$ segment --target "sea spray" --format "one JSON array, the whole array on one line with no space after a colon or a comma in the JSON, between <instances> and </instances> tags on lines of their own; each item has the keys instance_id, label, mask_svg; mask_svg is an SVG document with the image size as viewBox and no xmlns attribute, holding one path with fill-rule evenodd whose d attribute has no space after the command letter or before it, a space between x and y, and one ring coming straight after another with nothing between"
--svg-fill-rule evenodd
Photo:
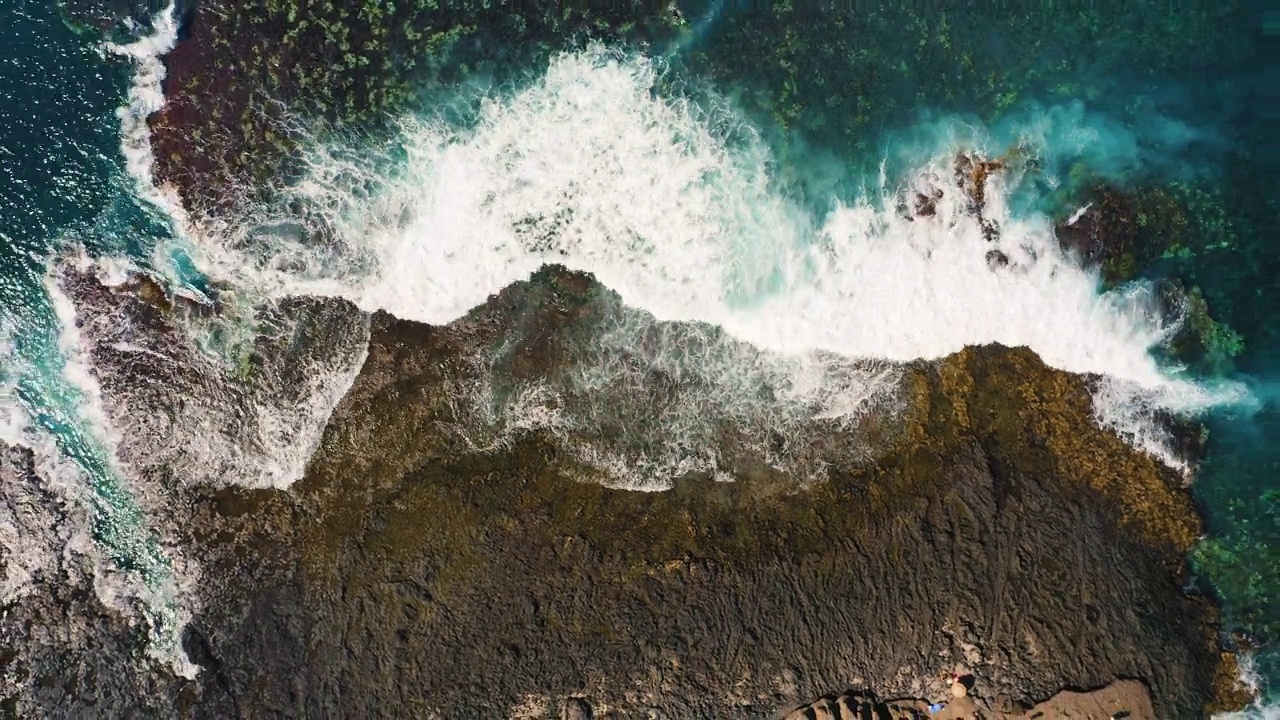
<instances>
[{"instance_id":1,"label":"sea spray","mask_svg":"<svg viewBox=\"0 0 1280 720\"><path fill-rule=\"evenodd\" d=\"M998 121L988 126L974 117L961 115L927 116L908 128L886 133L881 146L893 172L902 172L931 159L939 148L961 145L981 147L994 155L1012 151L1023 153L1035 170L1022 190L1041 204L1032 211L1045 211L1051 202L1080 188L1076 183L1102 180L1126 185L1149 178L1174 179L1209 173L1209 165L1199 161L1207 150L1223 150L1222 141L1213 129L1192 126L1177 118L1153 113L1128 122L1090 107L1077 99L1054 104L1023 101L1005 111Z\"/></svg>"},{"instance_id":2,"label":"sea spray","mask_svg":"<svg viewBox=\"0 0 1280 720\"><path fill-rule=\"evenodd\" d=\"M136 577L123 591L143 602L143 616L152 631L152 653L178 673L191 677L196 670L179 648L183 619L186 614L174 576L172 559L167 556L127 481L114 451L121 443L104 409L101 389L92 371L87 348L79 333L75 307L50 275L45 284L57 325L57 353L48 355L59 378L45 381L46 392L40 406L40 422L58 438L59 450L73 460L83 475L82 493L90 509L94 537L117 569Z\"/></svg>"},{"instance_id":3,"label":"sea spray","mask_svg":"<svg viewBox=\"0 0 1280 720\"><path fill-rule=\"evenodd\" d=\"M877 410L893 413L901 408L900 366L884 361L850 359L828 353L783 354L759 349L709 324L661 322L648 313L621 304L611 292L596 289L581 312L592 319L563 322L536 316L523 318L492 347L481 350L469 375L474 378L466 393L449 393L471 399L470 407L454 408L454 419L463 419L463 431L477 450L508 442L529 430L545 430L559 437L563 452L599 472L592 479L611 487L648 491L666 490L693 473L725 480L764 466L803 482L824 480L835 456L848 466L870 460L875 454L858 431L860 420ZM541 271L529 283L544 286L562 279L555 271ZM535 353L538 370L529 378L530 353Z\"/></svg>"},{"instance_id":4,"label":"sea spray","mask_svg":"<svg viewBox=\"0 0 1280 720\"><path fill-rule=\"evenodd\" d=\"M147 219L154 246L134 239L131 254L147 256L147 265L162 276L157 279L182 307L204 306L206 311L179 313L181 337L163 339L178 343L179 354L195 349L199 355L179 355L196 376L205 371L213 378L206 387L169 390L167 401L135 397L124 381L110 389L115 424L130 428L123 449L136 463L135 472L146 473L161 463L183 484L225 484L286 487L300 477L332 410L362 365L367 322L343 339L341 358L318 365L315 357L298 357L297 373L309 373L307 380L285 384L297 396L271 398L262 376L256 387L234 387L234 378L249 371L265 335L294 331L273 314L270 301L252 290L210 286L210 278L192 261L190 250L206 230L188 215L174 188L156 183L148 117L163 107L164 56L177 42L179 14L173 2L153 17L151 33L129 44L104 43L107 53L130 59L135 69L126 104L118 109L122 154L135 203ZM113 308L97 307L84 322L95 334L94 341L114 343L117 348L166 358L167 346L150 349L125 339L131 333L129 325L112 325ZM79 269L110 285L121 284L148 269L107 255ZM170 417L174 405L182 407L174 426L160 432L138 418ZM173 401L181 392L198 393L206 390L216 395L201 403ZM251 397L238 411L225 405ZM267 374L275 378L282 369L272 367ZM113 228L120 234L132 228ZM346 338L354 343L348 353Z\"/></svg>"},{"instance_id":5,"label":"sea spray","mask_svg":"<svg viewBox=\"0 0 1280 720\"><path fill-rule=\"evenodd\" d=\"M959 153L1001 154L990 133L956 124L929 131L938 140L927 158L897 170L892 162L856 197L838 200L818 218L776 184L773 159L759 136L727 103L701 103L656 91L662 68L652 60L595 47L554 57L542 79L504 96L486 98L472 121L458 126L431 115L404 118L397 147L380 155L323 143L312 148L310 171L291 193L331 239L317 246L301 234L255 231L208 238L197 251L204 266L269 294L307 293L346 296L364 308L435 324L451 322L495 292L551 261L591 273L630 305L662 321L705 323L722 328L733 338L786 358L825 352L848 358L903 362L938 358L971 345L1029 346L1054 368L1109 377L1098 399L1099 419L1175 467L1181 465L1150 416L1154 408L1184 414L1245 397L1238 385L1201 386L1174 376L1150 355L1177 330L1144 285L1132 285L1099 295L1097 276L1060 250L1048 216L1010 202L1030 185L1038 163L1028 162L987 178L980 221L954 164ZM1055 166L1124 145L1118 128L1072 105L1020 120L1019 152L1023 158L1050 158ZM261 207L248 226L279 228L300 218ZM902 213L904 201L938 195L927 217ZM1119 171L1146 158L1135 144L1113 162ZM850 398L876 395L873 387L847 387ZM841 406L854 415L861 405L851 400ZM721 371L718 388L734 387Z\"/></svg>"},{"instance_id":6,"label":"sea spray","mask_svg":"<svg viewBox=\"0 0 1280 720\"><path fill-rule=\"evenodd\" d=\"M1203 406L1205 402L1211 402L1219 393L1209 391L1207 397L1197 397L1200 387L1181 384L1175 388L1177 392L1171 392L1162 383L1154 387L1146 387L1129 379L1114 381L1124 387L1109 394L1100 392L1097 399L1100 403L1100 416L1106 415L1107 409L1118 409L1125 412L1118 415L1123 421L1132 421L1139 433L1153 428L1150 422L1139 413L1123 414L1134 409L1143 409L1143 405L1132 401L1134 397L1143 398L1142 393L1150 393L1156 399L1148 402L1147 409L1169 404L1171 398L1177 398L1180 391L1189 391L1187 402L1175 402L1175 406L1185 406L1191 412ZM307 273L297 273L295 267L279 265L272 270L279 270L279 275L272 272L262 273L262 277L282 277L283 281L274 289L282 293L291 291L306 284L307 287L325 287L324 292L332 291L338 295L356 296L361 294L353 289L353 284L339 277L335 283L333 278ZM376 254L366 254L364 263L356 265L353 261L353 255L360 244L357 237L356 247L339 248L340 252L319 258L320 263L328 263L355 271L350 274L367 276L372 268L385 265L385 259ZM531 407L536 410L554 406L553 402L537 392L530 392L523 395L512 405L513 413L524 417L524 409ZM542 419L537 413L530 413L530 425L562 423L559 419ZM734 299L747 306L759 299L749 292ZM271 259L278 258L278 253L274 248L256 256L267 259L269 265ZM858 205L859 197L840 197L846 208ZM999 142L986 143L987 149L997 152L1001 150L1005 143ZM873 197L880 189L888 186L887 181L873 185L872 192ZM930 155L918 164L924 165L938 159ZM293 282L299 276L306 278L305 283ZM1157 437L1154 441L1158 451L1162 439ZM554 223L547 223L542 228L554 228ZM1115 427L1119 427L1120 420L1111 420ZM906 174L914 173L914 168L906 169ZM823 223L819 221L813 224L822 227ZM1234 395L1229 389L1224 395ZM1170 323L1164 322L1166 329L1170 327ZM1134 441L1141 445L1148 441ZM1106 151L1101 151L1100 156L1106 156ZM772 281L763 283L767 288ZM905 177L895 173L895 178ZM1143 309L1144 313L1149 313L1149 309ZM1156 336L1160 337L1161 333L1157 331ZM947 159L942 158L944 166ZM585 384L589 380L582 380ZM1131 439L1138 436L1138 432Z\"/></svg>"},{"instance_id":7,"label":"sea spray","mask_svg":"<svg viewBox=\"0 0 1280 720\"><path fill-rule=\"evenodd\" d=\"M129 60L134 69L126 100L116 111L120 127L120 153L124 160L124 176L130 186L103 218L106 234L113 236L115 250L144 257L179 290L203 296L204 275L192 264L182 241L194 233L194 224L174 187L157 183L154 172L155 163L149 118L164 107L163 83L167 72L163 57L178 44L179 14L176 3L171 3L152 18L152 32L129 43L104 43L101 48L109 54ZM120 236L133 236L120 243Z\"/></svg>"},{"instance_id":8,"label":"sea spray","mask_svg":"<svg viewBox=\"0 0 1280 720\"><path fill-rule=\"evenodd\" d=\"M125 159L127 175L134 180L137 197L155 206L161 217L180 218L185 214L175 196L160 191L154 181L153 170L155 162L151 147L148 117L162 108L165 102L162 87L166 72L162 57L173 48L177 41L178 22L175 4L170 4L153 18L153 33L128 44L107 43L103 46L109 53L130 59L134 67L134 77L129 89L127 102L116 111L120 122L121 151Z\"/></svg>"}]
</instances>

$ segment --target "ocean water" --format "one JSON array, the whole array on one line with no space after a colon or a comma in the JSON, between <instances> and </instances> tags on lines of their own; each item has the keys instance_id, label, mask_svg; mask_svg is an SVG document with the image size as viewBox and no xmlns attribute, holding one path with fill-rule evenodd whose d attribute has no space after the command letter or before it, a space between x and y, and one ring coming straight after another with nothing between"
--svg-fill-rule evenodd
<instances>
[{"instance_id":1,"label":"ocean water","mask_svg":"<svg viewBox=\"0 0 1280 720\"><path fill-rule=\"evenodd\" d=\"M78 36L60 21L52 7L16 5L2 8L5 58L0 63L0 157L4 158L0 198L0 245L4 260L0 274L0 395L3 441L31 447L57 494L67 504L86 508L91 527L58 530L87 530L94 541L87 554L103 567L97 590L107 604L137 618L154 636L152 652L171 664L175 672L188 673L191 667L177 651L182 613L171 558L150 528L136 491L118 467L115 455L116 438L105 419L99 392L74 325L74 309L47 271L56 256L72 247L103 256L127 256L141 253L167 230L167 224L135 196L135 181L122 162L120 110L133 79L135 66L96 38ZM2 587L4 603L15 602L25 591L23 580L46 559L24 555L24 538L19 537L13 562L17 567Z\"/></svg>"},{"instance_id":2,"label":"ocean water","mask_svg":"<svg viewBox=\"0 0 1280 720\"><path fill-rule=\"evenodd\" d=\"M619 348L647 347L644 362L701 389L662 423L669 435L635 453L585 446L581 452L625 488L659 490L687 471L721 472L714 458L697 453L709 409L765 433L813 418L850 421L893 396L895 362L942 357L966 346L996 342L1031 347L1052 367L1104 376L1095 400L1096 419L1175 468L1187 468L1151 416L1156 411L1203 417L1210 428L1208 456L1192 480L1209 522L1209 536L1191 555L1200 585L1222 597L1229 621L1259 645L1245 669L1265 706L1280 690L1275 592L1280 586L1275 477L1280 467L1275 310L1280 301L1274 203L1257 189L1275 183L1276 160L1262 152L1262 119L1242 98L1253 77L1209 88L1172 78L1148 78L1150 101L1118 105L1112 96L1058 89L1010 103L993 119L927 97L852 157L801 142L761 115L727 81L693 83L694 54L717 43L720 9L695 17L694 30L666 54L592 44L553 54L518 83L457 88L462 113L406 112L378 142L317 132L306 140L305 171L283 200L213 222L192 222L153 181L145 115L160 106L161 55L177 38L171 14L157 13L145 27L122 24L111 40L70 31L50 6L2 8L5 44L0 63L0 250L1 427L3 439L36 448L70 501L88 507L91 537L115 596L138 599L158 657L187 673L175 639L184 614L181 548L164 547L151 528L158 494L124 468L74 321L74 311L49 269L57 262L151 268L194 294L211 277L254 299L309 294L346 297L363 308L430 323L448 322L549 261L591 272L640 314L604 340ZM1147 281L1104 290L1097 273L1060 249L1052 226L1062 194L1080 165L1112 180L1210 178L1236 196L1237 248L1178 272L1195 278L1220 316L1245 336L1245 351L1226 377L1196 376L1159 358L1182 318L1162 307ZM600 416L565 414L556 397L618 387L634 369L584 363L577 373L491 409L510 430L588 426ZM1001 229L993 242L964 206L951 163L960 150L998 157L1015 145L1031 163L991 177L983 216ZM299 202L335 234L333 243L317 249L292 231ZM692 349L686 337L653 340L653 318L717 327ZM932 218L909 220L898 210L901 198L945 190ZM266 483L286 487L302 473L296 462ZM3 588L6 603L24 592L20 574ZM741 343L766 351L748 362ZM242 476L201 480L249 483Z\"/></svg>"}]
</instances>

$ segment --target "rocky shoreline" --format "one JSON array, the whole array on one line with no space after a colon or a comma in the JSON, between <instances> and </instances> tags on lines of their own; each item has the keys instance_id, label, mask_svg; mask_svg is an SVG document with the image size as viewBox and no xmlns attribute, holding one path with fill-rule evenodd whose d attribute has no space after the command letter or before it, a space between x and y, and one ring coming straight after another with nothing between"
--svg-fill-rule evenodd
<instances>
[{"instance_id":1,"label":"rocky shoreline","mask_svg":"<svg viewBox=\"0 0 1280 720\"><path fill-rule=\"evenodd\" d=\"M225 311L186 304L144 276L109 288L90 271L64 265L59 280L73 302L111 422L121 434L120 460L157 531L194 577L182 650L202 671L189 681L148 655L147 634L113 599L76 498L45 474L31 450L0 445L1 521L3 580L28 577L0 609L1 716L356 717L843 717L844 708L898 718L948 698L952 673L972 676L971 696L986 717L1198 717L1246 705L1233 655L1221 648L1218 612L1208 598L1188 593L1186 554L1203 529L1183 478L1095 425L1088 378L1048 369L1030 350L988 346L898 367L900 393L851 428L804 426L782 443L814 473L779 472L743 428L719 427L705 439L731 482L692 472L659 493L621 489L573 450L585 441L609 445L618 429L494 428L466 398L495 378L533 384L571 375L576 355L627 309L591 276L548 267L445 327L424 326L329 299L291 298L258 309L261 330L225 368L193 346L191 318ZM196 219L260 199L290 174L299 139L277 108L301 109L338 128L404 107L416 85L444 86L467 78L445 63L481 46L480 37L518 36L521 46L558 43L573 33L634 27L653 37L675 34L673 19L637 3L602 21L589 13L535 14L518 23L500 9L467 9L471 23L434 8L394 25L329 4L302 35L286 4L216 13L183 2L185 41L168 57L167 107L150 118L158 181L177 190ZM1144 263L1182 261L1233 241L1210 196L1156 189L1130 194L1100 185L1083 211L1057 227L1063 244L1117 283L1134 277ZM1191 321L1178 350L1198 368L1228 368L1240 338L1211 318L1203 296L1171 285L1171 303L1186 303ZM730 22L730 37L783 37L759 45L804 58L793 42L812 22L744 16ZM626 402L681 394L671 378L648 372ZM839 99L864 128L871 87ZM780 128L799 121L803 101L775 97ZM943 27L915 29L941 54L953 49ZM998 167L979 162L971 195L981 216L981 178ZM334 33L358 39L359 54L337 53ZM822 74L778 62L805 84ZM929 217L931 197L919 196L913 212ZM1191 429L1183 444L1194 451L1202 437ZM650 432L653 417L623 430Z\"/></svg>"},{"instance_id":2,"label":"rocky shoreline","mask_svg":"<svg viewBox=\"0 0 1280 720\"><path fill-rule=\"evenodd\" d=\"M1216 611L1208 600L1185 594L1185 552L1201 531L1193 504L1177 476L1090 422L1088 379L1050 370L1029 351L985 346L905 368L903 410L871 417L856 430L879 449L871 462L842 454L842 443L819 447L829 471L821 483L743 471L732 484L691 476L664 493L613 490L596 483L553 433L533 430L486 449L469 448L454 430L459 420L450 391L466 380L466 358L479 345L516 337L554 364L554 344L595 313L613 312L608 293L589 277L552 268L510 288L448 327L430 327L375 313L370 324L368 358L330 419L304 477L289 490L212 487L150 473L141 482L167 483L161 531L201 577L184 648L203 670L194 681L130 681L92 669L115 655L126 666L146 666L136 641L96 657L36 655L46 615L27 599L9 608L20 708L40 713L135 707L190 717L277 715L490 717L553 716L567 697L585 698L601 717L778 717L806 701L851 687L873 689L884 697L945 698L948 672L972 673L976 697L992 708L1047 700L1064 688L1091 689L1134 678L1150 690L1155 717L1196 717L1243 704L1232 657L1219 651ZM120 343L89 344L114 419L168 413L161 395L125 395L123 381L147 388L170 368L130 360ZM82 275L63 283L78 304L87 336L103 308L160 336L176 332L164 310L141 317L148 304L125 285L111 291ZM5 455L5 487L38 482L18 450ZM343 301L310 300L300 306L325 317L347 317ZM188 384L187 404L223 391L211 380ZM86 611L73 600L43 601L72 616ZM112 690L86 693L85 674ZM289 358L261 351L263 367ZM106 612L76 627L112 622Z\"/></svg>"}]
</instances>

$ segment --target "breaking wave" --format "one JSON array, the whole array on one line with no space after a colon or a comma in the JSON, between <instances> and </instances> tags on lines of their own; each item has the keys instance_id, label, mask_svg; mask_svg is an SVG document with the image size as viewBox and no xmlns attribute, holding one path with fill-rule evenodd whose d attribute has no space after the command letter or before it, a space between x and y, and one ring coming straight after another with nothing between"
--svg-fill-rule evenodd
<instances>
[{"instance_id":1,"label":"breaking wave","mask_svg":"<svg viewBox=\"0 0 1280 720\"><path fill-rule=\"evenodd\" d=\"M833 395L825 357L873 364L938 358L972 345L1028 346L1059 370L1105 376L1095 403L1099 421L1172 466L1182 465L1151 416L1153 409L1185 414L1245 397L1240 386L1195 384L1156 362L1151 352L1177 330L1178 321L1161 311L1151 288L1136 284L1100 294L1098 277L1061 249L1047 215L1012 208L1027 172L1013 164L987 178L980 213L955 164L959 152L994 158L1007 150L978 130L954 122L903 177L889 178L884 169L857 197L837 198L833 209L820 215L778 186L774 158L758 135L727 103L660 91L663 70L654 60L595 48L554 57L542 79L503 96L483 97L470 123L458 124L427 113L405 117L390 148L316 139L305 179L293 188L289 207L306 207L309 217L262 208L238 225L200 228L196 252L204 267L270 293L345 296L361 307L438 325L455 320L496 292L551 262L591 273L630 306L652 315L654 322L677 321L723 328L725 342L745 342L770 354L784 377L767 383L799 389L792 404L816 417L853 419L891 390L895 375L871 370L849 374ZM746 377L756 370L733 353L713 350L687 357L683 340L658 351L656 363L694 369L711 379L699 389L719 410L748 403L761 384ZM1030 118L1017 153L1059 152L1044 146L1046 119ZM619 371L602 365L577 374L578 389L623 381ZM618 327L612 342L639 348L653 322ZM558 427L590 420L566 417L545 402L525 412ZM696 401L673 427L707 428ZM1050 109L1053 125L1090 118ZM927 213L909 210L914 198L931 198ZM1088 144L1090 127L1072 131L1073 142Z\"/></svg>"},{"instance_id":2,"label":"breaking wave","mask_svg":"<svg viewBox=\"0 0 1280 720\"><path fill-rule=\"evenodd\" d=\"M1257 666L1256 654L1250 652L1243 652L1236 655L1239 662L1239 675L1238 682L1245 687L1256 700L1253 704L1242 710L1228 713L1219 713L1214 715L1214 720L1280 720L1280 704L1265 701L1262 692L1263 680Z\"/></svg>"},{"instance_id":3,"label":"breaking wave","mask_svg":"<svg viewBox=\"0 0 1280 720\"><path fill-rule=\"evenodd\" d=\"M177 674L191 677L196 671L181 649L181 633L189 613L185 583L194 580L190 571L174 572L181 562L151 528L158 499L131 481L117 454L120 444L71 298L62 291L52 268L42 275L33 265L56 257L58 248L74 239L65 235L46 238L45 257L27 257L33 267L16 261L8 278L15 303L0 310L0 441L5 447L0 461L5 491L0 510L0 547L8 572L0 585L3 602L63 584L87 586L101 604L149 633L148 655ZM145 141L145 116L158 107L160 55L176 41L176 25L169 12L157 20L156 32L129 45L103 45L102 51L129 57L139 70L125 106L119 110L127 158ZM75 646L48 636L49 646L19 648L24 662L41 653L56 660L61 649ZM83 627L62 627L63 640L76 637ZM104 233L112 211L126 212L113 204L101 219ZM125 170L132 173L148 170L129 162Z\"/></svg>"}]
</instances>

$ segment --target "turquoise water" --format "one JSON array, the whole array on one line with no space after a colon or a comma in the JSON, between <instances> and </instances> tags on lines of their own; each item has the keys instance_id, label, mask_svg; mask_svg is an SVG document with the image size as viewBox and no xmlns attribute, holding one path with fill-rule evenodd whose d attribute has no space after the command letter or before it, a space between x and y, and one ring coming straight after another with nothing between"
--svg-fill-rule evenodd
<instances>
[{"instance_id":1,"label":"turquoise water","mask_svg":"<svg viewBox=\"0 0 1280 720\"><path fill-rule=\"evenodd\" d=\"M699 83L733 98L761 130L780 159L780 176L793 192L818 205L851 193L885 158L903 165L919 161L918 149L936 147L936 138L960 127L982 127L995 146L1010 145L1034 119L1047 147L1061 150L1040 158L1054 184L1027 195L1027 203L1066 202L1076 181L1099 177L1118 183L1179 180L1215 190L1236 233L1231 244L1160 259L1141 268L1147 276L1176 276L1201 287L1216 317L1244 336L1244 349L1227 373L1249 384L1259 401L1256 407L1219 412L1209 419L1210 445L1195 487L1207 518L1210 536L1192 557L1201 585L1222 597L1229 622L1262 647L1256 661L1265 694L1280 699L1280 530L1276 513L1280 456L1280 287L1280 246L1274 230L1280 211L1271 191L1280 177L1280 164L1263 101L1268 83L1258 49L1265 26L1258 11L1244 5L1207 27L1189 27L1177 17L1152 17L1145 32L1110 39L1105 53L1090 45L1089 22L1076 23L1029 54L1021 44L1047 28L1012 26L1003 32L962 16L919 30L928 37L916 46L914 29L893 42L833 44L830 34L797 35L793 25L766 22L723 3L688 9L692 29L670 48L670 61L683 67L695 97ZM0 328L15 344L3 375L17 380L18 394L35 426L52 436L84 474L98 541L109 558L154 590L168 583L172 571L136 499L112 463L110 445L84 415L85 394L71 382L44 276L50 256L67 243L83 244L92 254L124 255L145 266L167 227L135 194L120 151L118 107L126 102L130 64L102 51L98 39L70 31L50 5L0 7ZM876 72L845 77L835 62L830 77L789 70L827 52L856 55ZM792 58L792 66L756 58L743 48L763 48ZM1029 55L1044 65L1021 81L1009 75ZM890 32L895 18L869 20L858 32ZM972 44L971 64L947 65L961 43ZM1191 32L1199 32L1197 53L1184 48ZM1072 133L1084 125L1093 132L1083 141Z\"/></svg>"},{"instance_id":2,"label":"turquoise water","mask_svg":"<svg viewBox=\"0 0 1280 720\"><path fill-rule=\"evenodd\" d=\"M92 511L94 538L114 565L137 579L143 595L167 594L172 576L170 563L115 465L109 441L90 421L92 397L70 377L61 328L44 279L51 256L70 244L80 244L95 254L142 254L162 230L136 200L121 157L117 109L124 101L131 75L130 65L104 54L95 38L78 36L61 23L48 7L33 6L0 8L4 55L0 63L0 244L0 328L10 344L0 378L13 384L32 429L54 440L60 457L72 462L81 475L83 499ZM164 602L148 609L148 619L162 635L173 629L165 626L173 609Z\"/></svg>"}]
</instances>

